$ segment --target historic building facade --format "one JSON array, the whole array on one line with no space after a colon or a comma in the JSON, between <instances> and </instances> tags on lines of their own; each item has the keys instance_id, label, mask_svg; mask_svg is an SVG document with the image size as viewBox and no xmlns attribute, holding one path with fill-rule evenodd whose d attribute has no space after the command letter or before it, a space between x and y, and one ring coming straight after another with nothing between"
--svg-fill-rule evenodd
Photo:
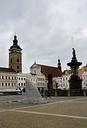
<instances>
[{"instance_id":1,"label":"historic building facade","mask_svg":"<svg viewBox=\"0 0 87 128\"><path fill-rule=\"evenodd\" d=\"M0 93L4 92L2 93L9 92L16 92L17 90L16 91L17 87L17 83L16 85L17 81L16 76L16 72L13 70L8 68L4 68L0 67Z\"/></svg>"},{"instance_id":2,"label":"historic building facade","mask_svg":"<svg viewBox=\"0 0 87 128\"><path fill-rule=\"evenodd\" d=\"M18 89L20 89L20 91L25 89L26 81L27 74L21 73L17 73L16 77L17 81L17 83L16 84Z\"/></svg>"},{"instance_id":3,"label":"historic building facade","mask_svg":"<svg viewBox=\"0 0 87 128\"><path fill-rule=\"evenodd\" d=\"M44 65L34 63L30 68L30 73L33 75L40 76L38 77L44 76L44 80L47 84L47 88L49 95L54 95L55 91L54 93L55 90L53 84L54 86L53 82L53 78L56 77L61 77L62 76L61 65L59 59L58 62L59 66L58 64L59 67L55 67Z\"/></svg>"},{"instance_id":4,"label":"historic building facade","mask_svg":"<svg viewBox=\"0 0 87 128\"><path fill-rule=\"evenodd\" d=\"M54 80L54 85L56 85L56 88L62 90L69 90L69 79L71 75L71 71L69 70L65 70L62 75L61 77L56 77L52 80Z\"/></svg>"},{"instance_id":5,"label":"historic building facade","mask_svg":"<svg viewBox=\"0 0 87 128\"><path fill-rule=\"evenodd\" d=\"M82 89L83 89L87 90L87 72L85 72L87 71L83 72L81 77L83 81L82 82Z\"/></svg>"}]
</instances>

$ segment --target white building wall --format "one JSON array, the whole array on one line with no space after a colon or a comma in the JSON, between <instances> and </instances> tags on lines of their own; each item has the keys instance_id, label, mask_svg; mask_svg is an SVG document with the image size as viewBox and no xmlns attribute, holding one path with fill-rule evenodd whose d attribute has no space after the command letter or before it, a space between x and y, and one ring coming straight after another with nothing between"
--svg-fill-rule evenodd
<instances>
[{"instance_id":1,"label":"white building wall","mask_svg":"<svg viewBox=\"0 0 87 128\"><path fill-rule=\"evenodd\" d=\"M40 66L39 69L37 71L37 75L33 75L29 73L25 74L21 73L16 73L6 72L2 73L4 72L0 72L0 90L1 90L5 89L3 90L10 89L10 92L13 88L14 89L16 90L25 88L26 84L26 78L28 78L31 83L32 81L32 84L38 88L42 88L47 89L47 83L45 79L45 76L44 75L40 73Z\"/></svg>"},{"instance_id":2,"label":"white building wall","mask_svg":"<svg viewBox=\"0 0 87 128\"><path fill-rule=\"evenodd\" d=\"M46 88L47 90L47 83L45 79L45 76L43 75L37 75L27 74L27 79L29 79L29 80L32 84L38 88Z\"/></svg>"},{"instance_id":3,"label":"white building wall","mask_svg":"<svg viewBox=\"0 0 87 128\"><path fill-rule=\"evenodd\" d=\"M37 77L37 86L38 88L42 88L47 89L47 81L45 80L45 76L43 75L39 76L35 76Z\"/></svg>"},{"instance_id":4,"label":"white building wall","mask_svg":"<svg viewBox=\"0 0 87 128\"><path fill-rule=\"evenodd\" d=\"M26 80L25 82L26 78L27 75L22 73L17 73L16 80L17 78L17 83L16 83L18 88L21 89L25 88L25 86Z\"/></svg>"},{"instance_id":5,"label":"white building wall","mask_svg":"<svg viewBox=\"0 0 87 128\"><path fill-rule=\"evenodd\" d=\"M87 72L84 72L81 77L82 77L82 89L87 89Z\"/></svg>"},{"instance_id":6,"label":"white building wall","mask_svg":"<svg viewBox=\"0 0 87 128\"><path fill-rule=\"evenodd\" d=\"M65 90L63 89L68 90L69 88L69 81L70 75L69 74L65 75L62 75L62 77L57 77L52 79L57 83L57 88L60 89Z\"/></svg>"},{"instance_id":7,"label":"white building wall","mask_svg":"<svg viewBox=\"0 0 87 128\"><path fill-rule=\"evenodd\" d=\"M17 82L16 77L16 73L6 72L0 72L0 91L4 91L8 89L9 91L13 89L16 89L17 88L16 83Z\"/></svg>"}]
</instances>

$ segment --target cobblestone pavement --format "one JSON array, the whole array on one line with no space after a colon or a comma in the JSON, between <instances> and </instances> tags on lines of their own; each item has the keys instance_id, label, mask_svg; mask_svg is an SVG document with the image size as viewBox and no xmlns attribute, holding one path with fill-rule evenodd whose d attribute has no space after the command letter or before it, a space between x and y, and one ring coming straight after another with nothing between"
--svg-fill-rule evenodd
<instances>
[{"instance_id":1,"label":"cobblestone pavement","mask_svg":"<svg viewBox=\"0 0 87 128\"><path fill-rule=\"evenodd\" d=\"M33 104L27 104L26 102L26 104L21 101L25 98L24 97L23 95L10 95L8 96L0 96L0 109L5 109L3 108L8 109L19 107L28 106L35 105ZM77 99L78 97L47 97L46 99L46 103L60 102L59 101L61 102L62 101L73 99ZM79 98L80 98L81 97L79 97Z\"/></svg>"},{"instance_id":2,"label":"cobblestone pavement","mask_svg":"<svg viewBox=\"0 0 87 128\"><path fill-rule=\"evenodd\" d=\"M87 126L87 97L51 97L46 99L48 103L47 104L33 105L18 103L14 102L10 103L8 103L8 107L6 103L4 107L3 105L0 110L0 128L86 128ZM4 100L4 103L10 100L10 101L14 101L15 99L21 99L21 96L14 96L10 96L12 97L0 97L0 103L1 105ZM1 99L3 98L3 100Z\"/></svg>"}]
</instances>

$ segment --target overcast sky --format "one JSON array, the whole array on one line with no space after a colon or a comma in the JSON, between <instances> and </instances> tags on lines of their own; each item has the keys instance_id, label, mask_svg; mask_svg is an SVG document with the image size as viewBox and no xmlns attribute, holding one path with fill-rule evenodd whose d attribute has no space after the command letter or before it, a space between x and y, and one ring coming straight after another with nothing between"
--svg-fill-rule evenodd
<instances>
[{"instance_id":1,"label":"overcast sky","mask_svg":"<svg viewBox=\"0 0 87 128\"><path fill-rule=\"evenodd\" d=\"M62 68L64 69L68 68L67 66L67 62L71 61L72 53L73 46L76 50L78 61L81 61L85 66L87 62L87 32L87 0L0 0L0 66L3 67L8 67L8 50L13 43L13 37L15 33L17 35L20 47L23 49L23 72L28 72L30 67L34 62L35 61L40 64L44 64L53 66L57 66L57 62L59 56L60 59L62 64Z\"/></svg>"}]
</instances>

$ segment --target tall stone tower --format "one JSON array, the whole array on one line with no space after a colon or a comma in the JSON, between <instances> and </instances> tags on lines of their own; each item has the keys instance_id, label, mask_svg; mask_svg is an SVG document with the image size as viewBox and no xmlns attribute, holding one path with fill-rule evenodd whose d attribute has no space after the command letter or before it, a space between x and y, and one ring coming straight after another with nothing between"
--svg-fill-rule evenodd
<instances>
[{"instance_id":1,"label":"tall stone tower","mask_svg":"<svg viewBox=\"0 0 87 128\"><path fill-rule=\"evenodd\" d=\"M9 68L13 69L14 70L18 73L18 72L22 72L22 51L21 53L22 50L18 44L17 36L16 35L14 36L13 45L10 47L9 52Z\"/></svg>"}]
</instances>

